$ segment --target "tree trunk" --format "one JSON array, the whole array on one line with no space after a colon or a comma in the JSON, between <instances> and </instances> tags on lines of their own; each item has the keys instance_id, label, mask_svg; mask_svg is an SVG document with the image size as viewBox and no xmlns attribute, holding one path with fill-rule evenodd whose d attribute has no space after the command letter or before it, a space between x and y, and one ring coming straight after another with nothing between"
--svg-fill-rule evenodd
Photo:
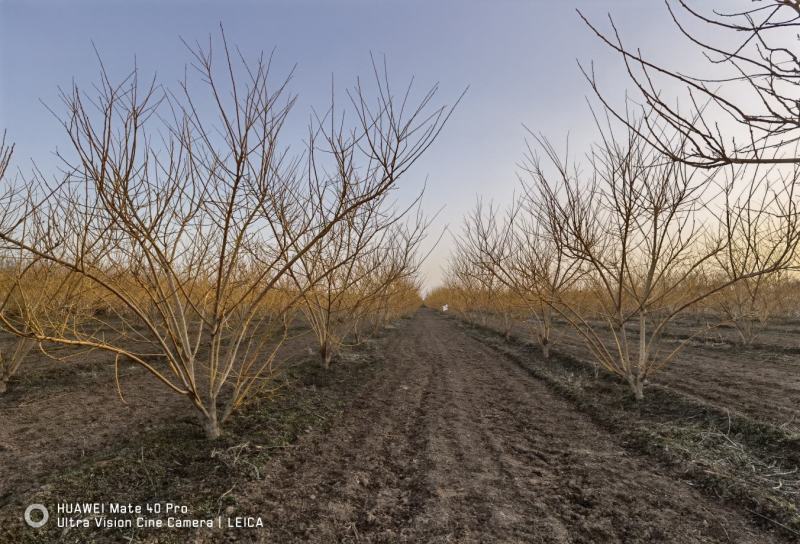
<instances>
[{"instance_id":1,"label":"tree trunk","mask_svg":"<svg viewBox=\"0 0 800 544\"><path fill-rule=\"evenodd\" d=\"M321 360L324 369L328 370L330 368L333 357L333 353L328 340L325 340L321 346L320 351Z\"/></svg>"},{"instance_id":2,"label":"tree trunk","mask_svg":"<svg viewBox=\"0 0 800 544\"><path fill-rule=\"evenodd\" d=\"M541 348L542 356L545 359L549 359L550 355L550 345L549 343L546 339L540 343Z\"/></svg>"},{"instance_id":3,"label":"tree trunk","mask_svg":"<svg viewBox=\"0 0 800 544\"><path fill-rule=\"evenodd\" d=\"M737 327L743 346L750 346L754 342L756 334L755 331L755 327L753 323L749 321L745 321L742 323L735 323L736 328Z\"/></svg>"},{"instance_id":4,"label":"tree trunk","mask_svg":"<svg viewBox=\"0 0 800 544\"><path fill-rule=\"evenodd\" d=\"M20 367L23 360L31 351L36 344L35 340L25 337L19 337L17 340L13 351L8 359L0 362L0 394L4 394L8 388L8 383Z\"/></svg>"},{"instance_id":5,"label":"tree trunk","mask_svg":"<svg viewBox=\"0 0 800 544\"><path fill-rule=\"evenodd\" d=\"M641 311L639 317L639 352L637 360L637 365L633 370L631 374L631 387L635 398L638 402L643 399L643 385L642 375L646 373L648 362L647 347L647 317L645 311Z\"/></svg>"},{"instance_id":6,"label":"tree trunk","mask_svg":"<svg viewBox=\"0 0 800 544\"><path fill-rule=\"evenodd\" d=\"M211 440L219 438L221 435L221 428L217 416L216 404L212 404L212 406L207 409L207 413L202 415L203 419L203 425L207 438Z\"/></svg>"},{"instance_id":7,"label":"tree trunk","mask_svg":"<svg viewBox=\"0 0 800 544\"><path fill-rule=\"evenodd\" d=\"M643 390L644 385L638 372L632 372L627 379L629 386L633 394L636 401L640 401L644 399Z\"/></svg>"},{"instance_id":8,"label":"tree trunk","mask_svg":"<svg viewBox=\"0 0 800 544\"><path fill-rule=\"evenodd\" d=\"M385 307L383 311L381 317L381 327L384 328L388 325L388 307Z\"/></svg>"}]
</instances>

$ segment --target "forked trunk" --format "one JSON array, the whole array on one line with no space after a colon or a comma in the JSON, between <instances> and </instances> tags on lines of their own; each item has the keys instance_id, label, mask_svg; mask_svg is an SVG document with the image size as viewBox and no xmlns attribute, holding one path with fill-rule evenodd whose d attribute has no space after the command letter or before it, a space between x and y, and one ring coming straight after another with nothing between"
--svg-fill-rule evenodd
<instances>
[{"instance_id":1,"label":"forked trunk","mask_svg":"<svg viewBox=\"0 0 800 544\"><path fill-rule=\"evenodd\" d=\"M221 435L221 427L219 421L218 421L216 405L212 403L212 407L207 408L207 414L201 414L202 421L206 437L211 440L219 438Z\"/></svg>"},{"instance_id":2,"label":"forked trunk","mask_svg":"<svg viewBox=\"0 0 800 544\"><path fill-rule=\"evenodd\" d=\"M735 327L736 327L743 346L748 346L752 345L755 339L755 329L754 325L750 322L735 322Z\"/></svg>"},{"instance_id":3,"label":"forked trunk","mask_svg":"<svg viewBox=\"0 0 800 544\"><path fill-rule=\"evenodd\" d=\"M541 347L542 357L545 359L549 359L550 355L550 345L549 343L546 339L541 342Z\"/></svg>"},{"instance_id":4,"label":"forked trunk","mask_svg":"<svg viewBox=\"0 0 800 544\"><path fill-rule=\"evenodd\" d=\"M643 392L643 388L644 384L639 375L631 373L633 374L629 375L627 381L636 401L641 401L644 397Z\"/></svg>"}]
</instances>

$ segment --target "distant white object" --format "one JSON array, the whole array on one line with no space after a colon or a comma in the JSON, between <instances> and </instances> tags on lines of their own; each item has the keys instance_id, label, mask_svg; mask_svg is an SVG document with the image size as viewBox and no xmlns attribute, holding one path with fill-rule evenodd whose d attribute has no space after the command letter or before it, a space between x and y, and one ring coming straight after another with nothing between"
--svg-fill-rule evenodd
<instances>
[{"instance_id":1,"label":"distant white object","mask_svg":"<svg viewBox=\"0 0 800 544\"><path fill-rule=\"evenodd\" d=\"M442 306L442 312L447 312L448 310L449 305L447 304L446 304Z\"/></svg>"}]
</instances>

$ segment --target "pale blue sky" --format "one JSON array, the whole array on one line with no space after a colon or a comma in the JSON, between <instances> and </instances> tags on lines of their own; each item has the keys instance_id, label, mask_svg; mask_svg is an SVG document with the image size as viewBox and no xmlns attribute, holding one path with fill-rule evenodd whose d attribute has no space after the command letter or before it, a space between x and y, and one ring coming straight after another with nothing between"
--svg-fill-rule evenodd
<instances>
[{"instance_id":1,"label":"pale blue sky","mask_svg":"<svg viewBox=\"0 0 800 544\"><path fill-rule=\"evenodd\" d=\"M430 177L424 205L429 214L445 207L435 224L432 239L447 225L456 230L479 194L505 203L516 186L515 167L523 152L524 124L561 142L569 132L571 147L579 151L592 141L594 132L586 101L591 92L577 68L576 59L595 62L608 95L621 98L629 85L618 58L605 49L576 16L576 7L605 27L607 12L612 13L628 43L636 45L652 57L685 67L700 62L697 53L678 37L662 2L655 0L500 0L452 1L421 0L169 1L28 1L0 0L0 125L17 144L16 165L24 168L32 158L45 167L53 167L52 150L65 146L64 133L39 100L58 108L57 85L68 86L73 79L85 87L96 81L97 65L92 46L93 41L113 74L123 75L132 67L134 56L144 73L157 72L161 81L169 86L181 77L188 55L179 38L204 41L223 24L229 40L249 56L276 48L278 73L282 74L297 62L298 68L291 89L301 96L285 137L300 142L310 106L325 107L332 73L340 85L349 85L357 74L369 75L370 52L387 57L393 81L405 81L413 74L420 85L441 84L441 99L452 102L467 84L471 88L438 141L403 182L401 195L409 195ZM447 235L424 267L427 287L436 285L450 246Z\"/></svg>"}]
</instances>

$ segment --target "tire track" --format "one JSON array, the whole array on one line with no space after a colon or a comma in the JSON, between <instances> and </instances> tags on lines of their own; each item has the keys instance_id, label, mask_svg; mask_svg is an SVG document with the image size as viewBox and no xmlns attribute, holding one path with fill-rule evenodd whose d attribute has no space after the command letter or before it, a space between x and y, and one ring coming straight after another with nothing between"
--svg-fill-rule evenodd
<instances>
[{"instance_id":1,"label":"tire track","mask_svg":"<svg viewBox=\"0 0 800 544\"><path fill-rule=\"evenodd\" d=\"M687 484L664 475L646 458L629 456L606 432L515 364L462 332L450 321L436 317L433 312L421 311L412 321L406 321L383 343L381 368L326 432L311 432L290 453L273 461L265 481L254 482L239 500L247 510L266 517L268 527L252 539L261 542L597 542L780 542L779 537L750 523L749 517L724 505L714 503Z\"/></svg>"}]
</instances>

